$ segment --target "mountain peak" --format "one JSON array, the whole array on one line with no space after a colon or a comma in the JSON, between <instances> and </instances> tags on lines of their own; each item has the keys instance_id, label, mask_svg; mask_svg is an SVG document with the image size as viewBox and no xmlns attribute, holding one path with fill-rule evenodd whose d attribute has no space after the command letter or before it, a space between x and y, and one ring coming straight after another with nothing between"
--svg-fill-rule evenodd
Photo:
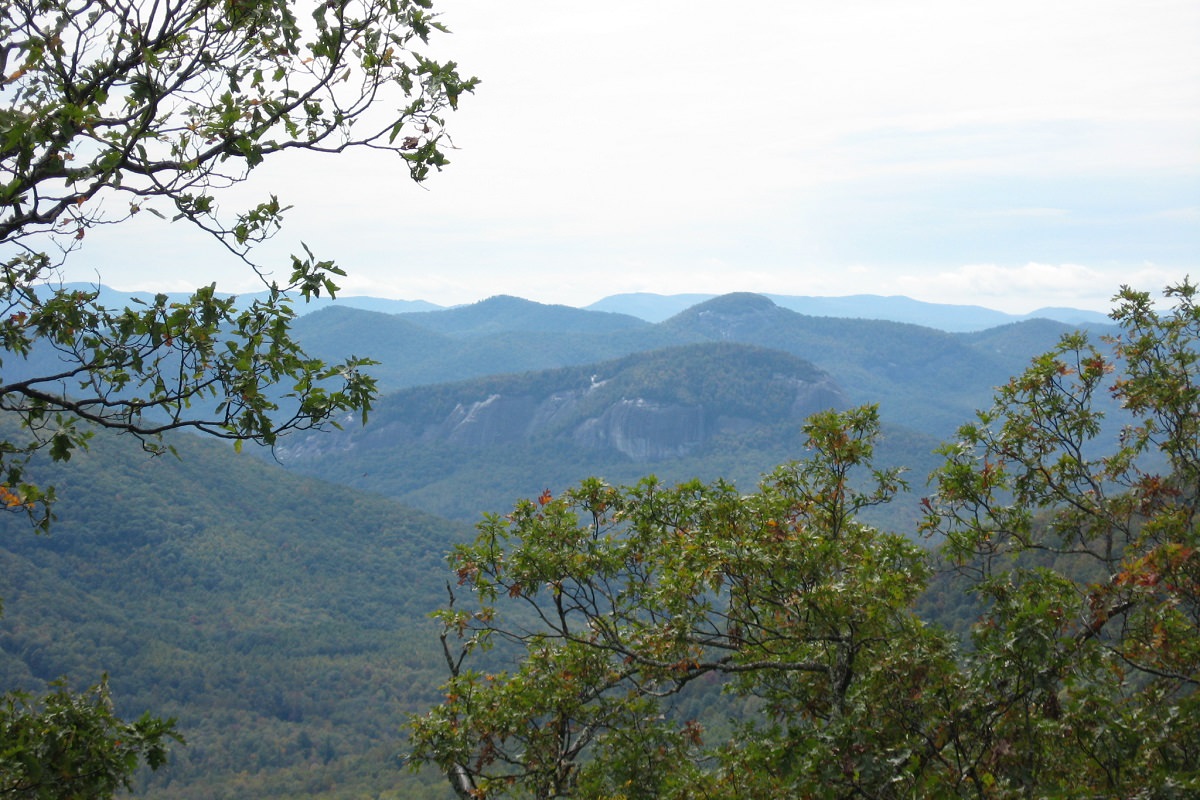
<instances>
[{"instance_id":1,"label":"mountain peak","mask_svg":"<svg viewBox=\"0 0 1200 800\"><path fill-rule=\"evenodd\" d=\"M431 330L454 336L489 335L504 332L522 331L589 332L608 332L649 327L650 323L633 316L610 312L592 311L556 304L545 304L509 295L496 295L469 305L434 311L403 315L408 319Z\"/></svg>"},{"instance_id":2,"label":"mountain peak","mask_svg":"<svg viewBox=\"0 0 1200 800\"><path fill-rule=\"evenodd\" d=\"M476 307L504 307L527 306L546 306L546 304L507 294L497 294L469 305Z\"/></svg>"},{"instance_id":3,"label":"mountain peak","mask_svg":"<svg viewBox=\"0 0 1200 800\"><path fill-rule=\"evenodd\" d=\"M776 303L764 295L748 292L736 292L719 296L695 306L694 309L699 312L713 312L725 314L748 314L769 313L779 308Z\"/></svg>"},{"instance_id":4,"label":"mountain peak","mask_svg":"<svg viewBox=\"0 0 1200 800\"><path fill-rule=\"evenodd\" d=\"M689 328L706 336L718 339L737 339L751 331L756 331L773 324L781 314L790 313L776 305L771 299L759 294L740 292L720 296L694 306L674 316L663 325L673 328Z\"/></svg>"}]
</instances>

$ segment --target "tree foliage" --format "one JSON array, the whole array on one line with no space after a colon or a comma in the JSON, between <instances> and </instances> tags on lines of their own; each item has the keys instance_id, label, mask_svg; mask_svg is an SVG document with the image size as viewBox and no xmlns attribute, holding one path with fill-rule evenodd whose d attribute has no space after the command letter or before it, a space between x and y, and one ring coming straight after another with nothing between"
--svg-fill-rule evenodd
<instances>
[{"instance_id":1,"label":"tree foliage","mask_svg":"<svg viewBox=\"0 0 1200 800\"><path fill-rule=\"evenodd\" d=\"M15 0L0 10L0 332L4 355L0 380L0 407L21 420L28 434L0 444L0 502L13 509L43 509L52 496L24 474L27 454L46 447L59 460L87 441L83 422L129 431L156 447L154 436L167 429L190 428L221 437L272 444L282 432L322 426L340 414L368 410L375 386L355 357L334 365L307 356L290 336L290 293L305 298L334 291L339 268L304 249L276 281L273 268L254 261L253 247L279 230L286 207L274 196L232 214L220 207L219 194L242 181L265 160L291 150L333 153L364 147L396 153L416 181L445 165L443 115L476 81L460 77L453 62L440 63L420 53L432 33L444 29L426 0L340 0L301 7L287 0ZM110 309L97 302L98 293L53 289L61 269L96 226L119 224L144 212L203 229L262 277L268 294L246 306L216 295L213 287L201 288L186 302L170 304L164 295L141 307Z\"/></svg>"},{"instance_id":2,"label":"tree foliage","mask_svg":"<svg viewBox=\"0 0 1200 800\"><path fill-rule=\"evenodd\" d=\"M870 468L879 417L872 406L840 414L827 412L810 419L807 429L814 457L776 470L752 496L721 482L664 487L652 479L618 490L593 479L560 497L519 504L511 516L488 518L475 545L456 550L452 559L461 581L481 603L477 611L450 607L442 614L452 675L445 704L414 722L415 759L435 761L450 774L461 796L663 796L773 794L783 782L853 787L880 764L858 764L886 751L903 764L909 733L883 726L872 748L860 745L877 716L882 664L894 670L897 641L941 650L909 608L929 574L922 550L909 540L855 522L856 513L887 500L902 486L897 471ZM703 722L670 713L671 699L697 687L715 697L717 689L756 699L760 713L717 748L705 749ZM519 646L523 657L512 672L485 674L464 668L467 655L498 642ZM845 759L823 764L820 754L829 746L844 751ZM516 600L526 608L512 617L503 615L498 604ZM856 488L855 471L866 472L869 488ZM702 770L705 759L716 759L721 769ZM771 777L745 767L771 765ZM450 647L452 637L462 637L462 651Z\"/></svg>"},{"instance_id":3,"label":"tree foliage","mask_svg":"<svg viewBox=\"0 0 1200 800\"><path fill-rule=\"evenodd\" d=\"M182 740L174 730L174 720L163 721L146 715L133 722L124 722L113 714L106 680L79 695L71 692L61 683L54 684L53 691L36 702L27 695L10 692L0 703L0 795L23 800L50 800L110 797L119 790L131 788L131 778L142 760L153 770L167 763L167 740Z\"/></svg>"},{"instance_id":4,"label":"tree foliage","mask_svg":"<svg viewBox=\"0 0 1200 800\"><path fill-rule=\"evenodd\" d=\"M275 280L275 269L255 260L252 248L279 231L287 207L274 195L230 214L218 199L265 161L291 150L332 153L363 147L397 154L415 181L446 164L442 114L476 83L421 52L434 32L443 29L426 0L335 0L302 5L288 0L13 0L0 6L0 410L6 412L0 440L0 508L27 514L42 529L48 528L53 491L26 471L35 453L66 461L98 425L135 435L151 452L166 449L160 435L185 428L221 438L271 445L289 430L321 428L352 412L365 418L376 390L374 381L360 369L371 362L354 357L332 364L308 356L291 336L292 298L334 293L340 269L304 248ZM105 797L127 784L141 757L153 767L163 762L163 740L172 736L170 724L149 718L129 725L111 717L104 687L78 697L59 687L40 707L10 693L0 745L4 791L32 797ZM203 230L262 279L267 293L245 305L220 296L211 285L174 304L164 294L143 305L110 309L99 302L99 292L64 288L64 269L98 226L120 224L145 213Z\"/></svg>"},{"instance_id":5,"label":"tree foliage","mask_svg":"<svg viewBox=\"0 0 1200 800\"><path fill-rule=\"evenodd\" d=\"M975 633L979 673L1005 688L980 738L1011 750L1015 784L1032 788L1049 777L1064 783L1080 776L1109 794L1166 796L1200 788L1200 559L1197 514L1200 509L1200 360L1200 314L1194 285L1187 281L1167 289L1170 311L1159 312L1148 293L1122 289L1112 316L1122 328L1108 355L1081 336L1070 336L998 391L993 407L959 430L959 441L944 447L945 465L933 476L936 494L928 506L927 528L945 537L946 556L972 577L976 591L988 608ZM1103 418L1095 406L1104 392L1118 399L1128 416L1116 442L1100 442Z\"/></svg>"},{"instance_id":6,"label":"tree foliage","mask_svg":"<svg viewBox=\"0 0 1200 800\"><path fill-rule=\"evenodd\" d=\"M1196 550L1200 468L1197 288L1186 282L1166 291L1174 306L1160 313L1147 294L1122 289L1113 315L1122 333L1097 347L1075 333L998 391L993 404L945 446L924 507L924 532L939 541L939 553L857 521L866 508L893 502L904 485L898 472L872 466L879 421L874 407L817 415L808 422L809 457L780 468L746 496L725 483L662 486L652 479L621 489L590 479L564 495L519 503L509 516L485 518L475 544L456 549L450 559L461 584L440 616L449 677L442 704L411 720L413 764L437 764L460 797L900 797L1189 796L1200 789L1200 557ZM939 568L956 572L974 597L977 616L964 639L913 611L919 596ZM1099 407L1106 394L1119 400L1126 414L1115 442L1100 440L1111 427Z\"/></svg>"}]
</instances>

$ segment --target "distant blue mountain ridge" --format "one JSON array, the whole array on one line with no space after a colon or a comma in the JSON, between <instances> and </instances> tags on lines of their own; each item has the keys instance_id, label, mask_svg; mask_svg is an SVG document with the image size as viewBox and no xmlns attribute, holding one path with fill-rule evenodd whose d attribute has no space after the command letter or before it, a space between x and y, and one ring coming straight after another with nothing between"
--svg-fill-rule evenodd
<instances>
[{"instance_id":1,"label":"distant blue mountain ridge","mask_svg":"<svg viewBox=\"0 0 1200 800\"><path fill-rule=\"evenodd\" d=\"M1071 308L1045 307L1027 314L1012 314L976 305L960 305L923 302L905 296L855 295L836 297L763 294L779 306L809 316L869 319L915 324L951 332L972 332L1030 319L1044 318L1072 325L1111 324L1111 320L1103 313ZM624 313L654 322L660 322L688 308L718 296L710 294L661 295L646 293L612 295L585 307L590 310Z\"/></svg>"},{"instance_id":2,"label":"distant blue mountain ridge","mask_svg":"<svg viewBox=\"0 0 1200 800\"><path fill-rule=\"evenodd\" d=\"M1107 316L1098 312L1073 308L1047 307L1025 314L1012 314L976 305L961 305L924 302L904 296L886 296L863 294L837 297L763 294L779 306L808 316L879 320L914 324L949 332L973 332L1030 319L1048 319L1071 325L1112 324ZM719 296L715 294L686 293L667 295L648 293L625 293L608 296L581 310L629 315L653 323L661 322L689 308ZM333 305L390 314L435 313L449 309L423 300L401 300L361 296L341 296L334 300L322 297L308 303L296 302L296 314L305 314ZM148 292L125 292L100 285L101 302L112 307L125 305L131 298L151 302L155 294ZM94 284L66 284L67 289L96 290ZM166 293L171 300L185 300L186 293ZM265 296L265 292L241 295L247 300Z\"/></svg>"}]
</instances>

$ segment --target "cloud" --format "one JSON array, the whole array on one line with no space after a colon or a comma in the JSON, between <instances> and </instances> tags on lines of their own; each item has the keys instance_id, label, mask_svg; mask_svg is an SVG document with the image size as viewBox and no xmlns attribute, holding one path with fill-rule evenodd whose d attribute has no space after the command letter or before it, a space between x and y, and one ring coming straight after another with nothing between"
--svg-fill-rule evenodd
<instances>
[{"instance_id":1,"label":"cloud","mask_svg":"<svg viewBox=\"0 0 1200 800\"><path fill-rule=\"evenodd\" d=\"M1193 206L1189 207L1173 208L1163 210L1152 215L1160 219L1173 220L1180 220L1188 222L1200 223L1200 206Z\"/></svg>"},{"instance_id":2,"label":"cloud","mask_svg":"<svg viewBox=\"0 0 1200 800\"><path fill-rule=\"evenodd\" d=\"M1065 217L1070 213L1067 209L1038 207L1028 207L1024 208L1008 208L968 212L973 216L984 218L1010 218L1027 219L1031 218L1054 219Z\"/></svg>"},{"instance_id":3,"label":"cloud","mask_svg":"<svg viewBox=\"0 0 1200 800\"><path fill-rule=\"evenodd\" d=\"M1086 266L1074 264L1044 264L1032 262L1019 267L1007 267L991 264L979 264L965 265L955 270L939 272L936 278L941 285L951 291L960 292L973 291L993 295L1017 292L1060 292L1077 290L1080 285L1100 282L1103 277L1099 271Z\"/></svg>"},{"instance_id":4,"label":"cloud","mask_svg":"<svg viewBox=\"0 0 1200 800\"><path fill-rule=\"evenodd\" d=\"M979 303L1018 312L1056 304L1105 309L1121 283L1156 291L1192 266L1200 274L1200 148L1199 4L1192 0L1129 3L1124 0L926 0L907 4L862 0L814 3L749 0L735 7L712 0L613 0L600 6L530 0L456 0L441 10L452 31L437 46L484 82L449 120L455 143L451 167L420 189L408 183L403 163L367 153L273 161L222 201L231 210L273 193L294 207L283 233L263 251L264 261L284 268L302 241L348 270L347 292L466 303L500 292L580 305L622 290L668 293L748 291L809 295L902 294L937 302ZM152 289L169 276L236 289L254 288L254 274L175 226L140 224L89 236L82 263L114 285Z\"/></svg>"},{"instance_id":5,"label":"cloud","mask_svg":"<svg viewBox=\"0 0 1200 800\"><path fill-rule=\"evenodd\" d=\"M938 298L938 302L975 304L1016 313L1026 313L1040 307L1061 305L1105 311L1111 307L1112 298L1122 285L1154 293L1186 276L1186 271L1147 263L1136 268L1093 266L1069 263L1053 264L1030 262L1023 265L971 264L926 275L903 275L895 282L901 293L920 299Z\"/></svg>"}]
</instances>

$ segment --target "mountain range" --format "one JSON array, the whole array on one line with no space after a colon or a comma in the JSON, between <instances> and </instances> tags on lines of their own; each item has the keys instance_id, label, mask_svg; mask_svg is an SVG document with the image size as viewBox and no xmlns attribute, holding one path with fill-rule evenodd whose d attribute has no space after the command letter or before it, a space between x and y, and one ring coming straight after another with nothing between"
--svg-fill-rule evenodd
<instances>
[{"instance_id":1,"label":"mountain range","mask_svg":"<svg viewBox=\"0 0 1200 800\"><path fill-rule=\"evenodd\" d=\"M914 531L924 477L938 461L931 451L990 401L992 390L1076 326L1034 318L973 332L953 332L903 322L803 314L763 295L735 294L701 300L656 323L631 313L552 306L504 296L457 308L390 313L335 304L298 318L293 327L307 350L318 357L371 356L383 391L366 428L346 419L343 431L286 438L274 453L282 465L187 436L171 439L182 457L151 460L119 436L101 435L67 464L40 464L38 474L58 485L60 514L49 537L32 536L20 515L0 515L0 686L32 689L65 673L78 685L109 671L120 712L174 714L189 742L167 770L143 778L139 793L150 798L445 797L438 775L407 775L401 768L403 714L429 702L446 673L429 612L447 597L443 556L484 513L506 513L517 498L561 491L589 474L626 484L653 472L666 482L724 477L749 490L775 464L804 456L803 419L813 411L878 402L885 423L876 463L907 466L914 491L869 521L892 530ZM1106 324L1086 323L1094 335L1113 332Z\"/></svg>"},{"instance_id":2,"label":"mountain range","mask_svg":"<svg viewBox=\"0 0 1200 800\"><path fill-rule=\"evenodd\" d=\"M1094 311L1059 307L1044 307L1025 314L1012 314L976 305L949 304L920 301L904 296L885 296L865 294L833 297L773 294L764 295L783 308L811 316L879 320L915 324L952 332L977 331L1010 323L1036 319L1048 319L1072 325L1108 324L1106 315ZM715 294L683 293L666 295L650 293L622 293L605 297L581 309L627 315L652 323L661 322L691 307L715 298ZM350 308L392 314L444 311L447 307L421 300L406 300L344 295L336 298L320 297L295 306L296 313L303 314L330 307ZM99 291L101 303L116 307L122 306L132 298L147 301L154 297L150 292L129 292L83 283L71 283L66 288ZM239 296L246 300L262 297L266 293L248 293ZM166 293L172 301L185 300L186 294ZM555 306L566 310L570 306Z\"/></svg>"},{"instance_id":3,"label":"mountain range","mask_svg":"<svg viewBox=\"0 0 1200 800\"><path fill-rule=\"evenodd\" d=\"M503 295L449 310L388 315L341 307L327 308L296 320L295 333L310 354L330 359L351 353L381 362L372 370L384 392L491 375L515 373L591 363L655 349L704 342L737 342L791 353L827 371L854 403L881 402L884 415L934 435L947 435L987 398L991 389L1025 366L1029 358L1055 345L1061 335L1080 326L1038 318L973 333L951 333L924 326L886 321L811 316L788 310L762 295L732 294L704 301L656 325L629 315L550 306ZM1087 324L1098 335L1116 330L1111 325Z\"/></svg>"},{"instance_id":4,"label":"mountain range","mask_svg":"<svg viewBox=\"0 0 1200 800\"><path fill-rule=\"evenodd\" d=\"M763 294L782 308L811 316L878 320L915 324L953 332L976 331L1011 323L1035 319L1047 319L1074 325L1108 324L1108 317L1097 312L1072 308L1046 307L1024 314L1012 314L976 305L945 304L920 301L903 296L885 296L864 294L838 297L769 294ZM660 322L690 307L714 298L718 295L692 294L661 295L646 293L631 293L608 296L590 305L586 309L629 314L653 322Z\"/></svg>"},{"instance_id":5,"label":"mountain range","mask_svg":"<svg viewBox=\"0 0 1200 800\"><path fill-rule=\"evenodd\" d=\"M276 456L291 469L385 495L431 513L467 521L548 488L557 490L596 473L614 482L630 482L649 472L668 480L730 478L749 485L779 462L803 456L802 418L820 408L876 403L889 432L881 452L895 464L906 464L922 482L932 464L930 452L989 402L993 389L1024 369L1030 358L1053 347L1072 326L1040 318L975 333L950 333L905 323L807 316L781 307L762 295L732 294L702 302L656 325L628 315L539 304L503 296L444 311L386 315L346 308L327 308L297 320L296 331L307 351L322 357L344 354L349 346L381 363L372 369L385 391L366 429L347 419L345 431L291 438L277 447ZM1095 326L1094 334L1113 332L1109 326Z\"/></svg>"}]
</instances>

